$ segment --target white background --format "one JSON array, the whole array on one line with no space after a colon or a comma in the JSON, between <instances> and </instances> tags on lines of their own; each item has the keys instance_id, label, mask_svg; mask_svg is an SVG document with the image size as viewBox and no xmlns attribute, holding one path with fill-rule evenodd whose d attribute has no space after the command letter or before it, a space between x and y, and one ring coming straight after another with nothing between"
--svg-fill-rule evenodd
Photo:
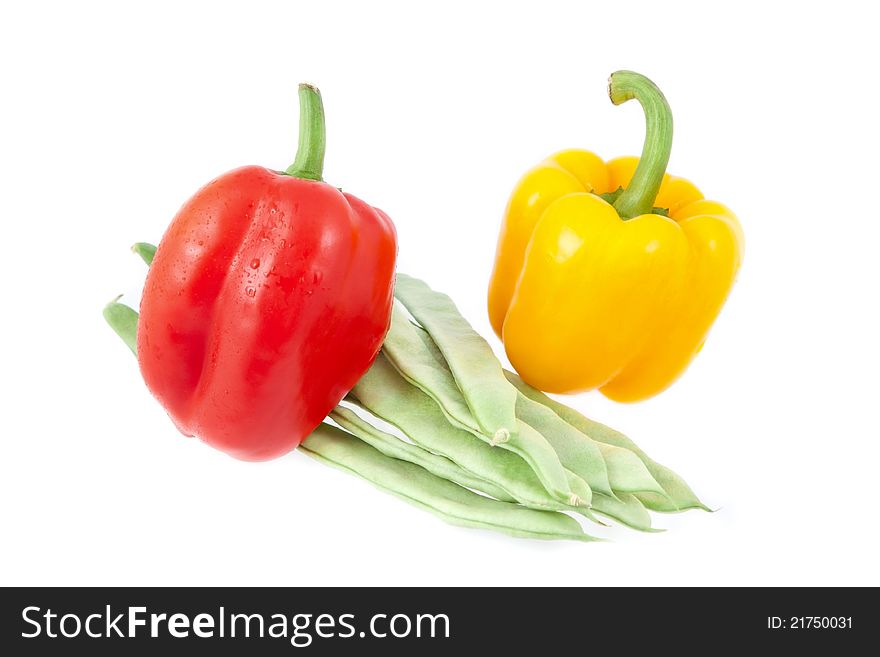
<instances>
[{"instance_id":1,"label":"white background","mask_svg":"<svg viewBox=\"0 0 880 657\"><path fill-rule=\"evenodd\" d=\"M550 2L442 3L4 3L0 16L0 199L2 234L0 584L393 585L880 584L877 561L878 392L878 123L876 23L867 3ZM329 136L325 178L389 212L400 232L400 268L449 293L482 334L490 336L484 298L505 199L522 171L564 146L590 148L607 158L640 152L644 123L637 103L615 109L605 96L606 77L620 67L642 71L663 87L676 115L676 136L670 167L737 211L747 234L747 253L741 277L702 354L675 388L644 404L616 405L595 392L568 400L583 411L628 433L655 458L679 471L718 513L656 518L664 535L615 530L609 544L544 543L456 528L348 476L296 454L265 464L241 463L179 434L141 382L135 361L101 319L101 306L119 292L135 306L146 268L127 249L135 240L158 240L175 211L203 182L242 163L285 169L296 147L298 81L320 84L326 104Z\"/></svg>"}]
</instances>

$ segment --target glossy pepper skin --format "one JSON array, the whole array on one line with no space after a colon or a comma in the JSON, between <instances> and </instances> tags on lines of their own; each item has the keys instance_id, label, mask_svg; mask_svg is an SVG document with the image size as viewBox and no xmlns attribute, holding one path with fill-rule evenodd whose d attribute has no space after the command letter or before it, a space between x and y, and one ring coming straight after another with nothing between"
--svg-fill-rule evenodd
<instances>
[{"instance_id":1,"label":"glossy pepper skin","mask_svg":"<svg viewBox=\"0 0 880 657\"><path fill-rule=\"evenodd\" d=\"M301 86L301 134L297 160L285 174L252 165L230 171L204 186L178 212L160 243L148 275L141 305L137 341L138 360L145 382L184 434L195 436L241 460L267 460L292 450L316 427L368 369L377 354L389 326L397 245L394 226L386 214L320 180L324 146L323 110L317 89Z\"/></svg>"},{"instance_id":2,"label":"glossy pepper skin","mask_svg":"<svg viewBox=\"0 0 880 657\"><path fill-rule=\"evenodd\" d=\"M513 366L528 383L547 392L566 393L597 389L613 400L630 402L652 397L674 383L701 348L732 287L743 258L744 236L736 216L724 205L706 199L692 183L665 173L671 142L671 115L660 91L644 77L627 71L613 74L610 89L615 105L636 97L645 108L648 130L643 158L625 157L605 162L589 151L569 150L555 154L527 173L513 192L502 227L489 292L489 316Z\"/></svg>"}]
</instances>

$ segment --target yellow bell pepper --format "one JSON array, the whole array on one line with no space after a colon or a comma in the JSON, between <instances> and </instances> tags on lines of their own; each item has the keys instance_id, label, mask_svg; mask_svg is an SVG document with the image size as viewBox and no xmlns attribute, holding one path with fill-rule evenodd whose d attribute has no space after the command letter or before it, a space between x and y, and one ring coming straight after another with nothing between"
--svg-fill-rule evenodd
<instances>
[{"instance_id":1,"label":"yellow bell pepper","mask_svg":"<svg viewBox=\"0 0 880 657\"><path fill-rule=\"evenodd\" d=\"M620 401L638 401L657 394L674 382L698 353L733 284L743 259L744 237L736 216L721 203L707 200L691 182L665 173L672 142L672 116L663 94L650 80L634 72L620 71L610 76L609 93L615 106L635 97L642 105L646 118L646 138L641 158L623 157L606 162L586 150L568 150L555 154L525 174L512 194L501 230L488 299L491 326L502 339L510 362L526 382L546 392L569 393L597 388L609 398Z\"/></svg>"}]
</instances>

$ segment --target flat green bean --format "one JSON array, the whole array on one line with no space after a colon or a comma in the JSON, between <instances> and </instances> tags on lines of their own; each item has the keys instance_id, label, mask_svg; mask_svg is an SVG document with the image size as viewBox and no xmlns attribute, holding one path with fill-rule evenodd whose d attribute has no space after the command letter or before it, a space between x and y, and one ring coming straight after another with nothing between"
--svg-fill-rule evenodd
<instances>
[{"instance_id":1,"label":"flat green bean","mask_svg":"<svg viewBox=\"0 0 880 657\"><path fill-rule=\"evenodd\" d=\"M643 532L660 532L665 530L652 528L651 518L645 507L634 494L618 492L616 498L598 494L593 497L593 510L597 513L609 518L616 520L629 527Z\"/></svg>"},{"instance_id":2,"label":"flat green bean","mask_svg":"<svg viewBox=\"0 0 880 657\"><path fill-rule=\"evenodd\" d=\"M499 486L479 478L447 458L429 451L418 445L404 441L393 435L377 428L346 407L339 405L330 413L329 418L349 433L364 441L387 456L412 463L422 467L433 474L468 488L482 492L502 501L515 502L514 498Z\"/></svg>"},{"instance_id":3,"label":"flat green bean","mask_svg":"<svg viewBox=\"0 0 880 657\"><path fill-rule=\"evenodd\" d=\"M531 426L544 437L554 449L564 467L580 475L595 492L613 497L612 484L609 480L609 474L601 452L595 443L585 439L563 422L553 422L560 419L553 412L540 405L531 403L520 395L517 401L517 417Z\"/></svg>"},{"instance_id":4,"label":"flat green bean","mask_svg":"<svg viewBox=\"0 0 880 657\"><path fill-rule=\"evenodd\" d=\"M452 300L446 295L435 291L422 281L400 273L397 277L394 294L419 323L427 330L443 355L474 417L482 430L497 442L503 442L508 434L516 432L516 390L506 382L500 364L486 340L476 332L460 314Z\"/></svg>"},{"instance_id":5,"label":"flat green bean","mask_svg":"<svg viewBox=\"0 0 880 657\"><path fill-rule=\"evenodd\" d=\"M157 248L155 245L145 242L138 242L131 247L133 252L139 256L148 266L152 264Z\"/></svg>"},{"instance_id":6,"label":"flat green bean","mask_svg":"<svg viewBox=\"0 0 880 657\"><path fill-rule=\"evenodd\" d=\"M412 324L407 317L399 301L394 301L391 324L382 347L382 351L389 361L405 379L433 398L441 408L450 423L459 428L472 432L478 437L485 439L486 435L475 420L442 355L438 356L439 350L432 353L421 336L427 334L424 330ZM428 338L435 351L437 346Z\"/></svg>"},{"instance_id":7,"label":"flat green bean","mask_svg":"<svg viewBox=\"0 0 880 657\"><path fill-rule=\"evenodd\" d=\"M530 509L522 506L485 497L437 476L414 464L388 457L376 449L335 427L323 423L301 444L299 449L320 461L355 474L384 490L414 505L429 511L449 522L461 526L493 530L519 537L543 539L566 539L584 541L600 540L585 534L577 521L563 513Z\"/></svg>"},{"instance_id":8,"label":"flat green bean","mask_svg":"<svg viewBox=\"0 0 880 657\"><path fill-rule=\"evenodd\" d=\"M640 458L648 470L665 492L665 496L654 493L635 493L641 502L650 510L662 512L673 512L691 509L699 509L710 511L699 499L683 479L670 469L654 461L629 438L616 430L589 419L577 411L551 398L527 384L514 373L506 372L509 379L517 388L525 396L548 407L569 424L598 442L628 449Z\"/></svg>"},{"instance_id":9,"label":"flat green bean","mask_svg":"<svg viewBox=\"0 0 880 657\"><path fill-rule=\"evenodd\" d=\"M106 305L103 311L103 315L106 321L110 326L129 348L136 357L137 354L137 324L139 317L138 312L124 304L118 302L120 296Z\"/></svg>"},{"instance_id":10,"label":"flat green bean","mask_svg":"<svg viewBox=\"0 0 880 657\"><path fill-rule=\"evenodd\" d=\"M559 417L554 411L518 392L517 407L518 417L525 421L546 437L557 453L564 466L582 476L596 491L613 497L619 492L626 493L647 492L665 495L665 491L653 477L639 457L631 451L618 446L599 443Z\"/></svg>"}]
</instances>

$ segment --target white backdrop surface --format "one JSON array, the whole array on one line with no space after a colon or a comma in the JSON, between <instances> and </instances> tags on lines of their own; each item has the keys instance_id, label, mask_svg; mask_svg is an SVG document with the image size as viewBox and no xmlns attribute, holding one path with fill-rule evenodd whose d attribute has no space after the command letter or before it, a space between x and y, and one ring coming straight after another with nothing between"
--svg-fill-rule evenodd
<instances>
[{"instance_id":1,"label":"white backdrop surface","mask_svg":"<svg viewBox=\"0 0 880 657\"><path fill-rule=\"evenodd\" d=\"M870 3L824 3L552 2L529 3L280 2L6 3L0 11L0 203L3 216L0 463L0 584L404 585L879 584L875 484L880 463L877 256L880 235L876 63L880 59ZM624 67L644 72L666 91L677 125L670 169L739 213L748 241L739 282L699 358L675 388L638 405L618 405L593 392L567 400L589 415L626 432L655 458L679 471L716 513L658 517L663 535L613 530L607 544L542 543L452 527L354 478L295 454L266 464L244 464L179 435L139 378L136 363L101 319L101 306L120 291L135 306L145 270L127 248L137 240L157 241L178 207L204 182L242 163L286 168L296 147L298 81L321 86L329 124L325 178L390 213L400 233L400 268L449 293L480 332L490 335L484 297L502 210L520 173L561 147L587 147L607 158L640 152L644 122L636 103L615 109L604 94L607 75Z\"/></svg>"}]
</instances>

